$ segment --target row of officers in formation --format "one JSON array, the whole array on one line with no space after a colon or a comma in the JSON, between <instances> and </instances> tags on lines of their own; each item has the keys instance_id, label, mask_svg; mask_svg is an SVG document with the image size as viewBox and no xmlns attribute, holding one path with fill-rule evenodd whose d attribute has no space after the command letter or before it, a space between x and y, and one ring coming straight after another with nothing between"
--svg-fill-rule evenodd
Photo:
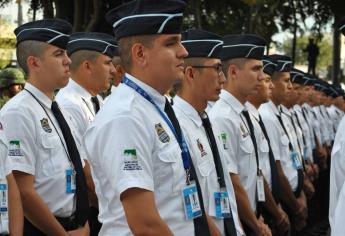
<instances>
[{"instance_id":1,"label":"row of officers in formation","mask_svg":"<svg viewBox=\"0 0 345 236\"><path fill-rule=\"evenodd\" d=\"M178 0L134 0L107 12L106 19L113 27L115 37L106 34L90 32L71 33L71 26L68 22L57 19L40 20L22 25L15 30L17 41L16 50L18 63L28 77L23 90L9 100L0 111L0 235L57 236L70 235L137 236L180 236L305 235L308 229L327 220L329 214L332 235L345 235L343 220L345 205L345 163L342 159L345 152L344 121L340 122L345 110L345 94L342 89L294 68L290 57L282 55L264 56L267 42L257 35L229 35L222 37L210 32L199 30L180 31L186 2ZM98 94L110 87L112 81L111 95L103 100ZM338 25L345 34L345 20Z\"/></svg>"}]
</instances>

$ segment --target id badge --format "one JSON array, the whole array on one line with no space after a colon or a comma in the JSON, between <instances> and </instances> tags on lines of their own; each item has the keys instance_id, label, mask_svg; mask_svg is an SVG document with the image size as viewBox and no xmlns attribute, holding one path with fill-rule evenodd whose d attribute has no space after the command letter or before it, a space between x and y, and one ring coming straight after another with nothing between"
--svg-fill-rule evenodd
<instances>
[{"instance_id":1,"label":"id badge","mask_svg":"<svg viewBox=\"0 0 345 236\"><path fill-rule=\"evenodd\" d=\"M73 169L67 169L66 172L66 193L69 194L75 193L76 189L76 184L75 173Z\"/></svg>"},{"instance_id":2,"label":"id badge","mask_svg":"<svg viewBox=\"0 0 345 236\"><path fill-rule=\"evenodd\" d=\"M296 151L292 151L290 154L291 160L292 158L293 166L296 169L302 169L302 164L299 158L299 156L297 152Z\"/></svg>"},{"instance_id":3,"label":"id badge","mask_svg":"<svg viewBox=\"0 0 345 236\"><path fill-rule=\"evenodd\" d=\"M229 201L228 193L225 191L221 191L219 192L214 192L215 204L215 214L216 218L221 218L219 219L227 218L231 218L231 209Z\"/></svg>"},{"instance_id":4,"label":"id badge","mask_svg":"<svg viewBox=\"0 0 345 236\"><path fill-rule=\"evenodd\" d=\"M308 150L305 146L303 149L303 154L304 160L308 161L306 160L308 160L307 151Z\"/></svg>"},{"instance_id":5,"label":"id badge","mask_svg":"<svg viewBox=\"0 0 345 236\"><path fill-rule=\"evenodd\" d=\"M261 202L265 202L265 198L264 183L264 179L262 175L258 175L257 178L257 191L258 201Z\"/></svg>"},{"instance_id":6,"label":"id badge","mask_svg":"<svg viewBox=\"0 0 345 236\"><path fill-rule=\"evenodd\" d=\"M182 194L184 203L184 207L187 220L191 220L195 218L200 217L202 214L197 189L195 182L191 182L191 183L182 189Z\"/></svg>"},{"instance_id":7,"label":"id badge","mask_svg":"<svg viewBox=\"0 0 345 236\"><path fill-rule=\"evenodd\" d=\"M4 233L9 233L9 228L8 209L8 188L7 181L5 180L1 180L0 183L0 214L1 232Z\"/></svg>"}]
</instances>

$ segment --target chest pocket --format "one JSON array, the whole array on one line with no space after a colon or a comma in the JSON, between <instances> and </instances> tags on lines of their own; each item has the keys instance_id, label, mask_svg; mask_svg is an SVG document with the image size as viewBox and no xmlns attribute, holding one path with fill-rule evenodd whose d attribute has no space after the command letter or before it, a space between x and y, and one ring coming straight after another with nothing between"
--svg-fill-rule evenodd
<instances>
[{"instance_id":1,"label":"chest pocket","mask_svg":"<svg viewBox=\"0 0 345 236\"><path fill-rule=\"evenodd\" d=\"M250 135L248 135L248 136L244 138L241 140L239 146L240 144L240 149L246 154L252 154L254 152L254 148Z\"/></svg>"},{"instance_id":2,"label":"chest pocket","mask_svg":"<svg viewBox=\"0 0 345 236\"><path fill-rule=\"evenodd\" d=\"M154 163L156 176L156 182L155 187L157 191L164 192L176 192L181 190L183 185L185 182L185 173L184 168L182 163L181 150L178 144L174 143L163 149L158 152L158 162Z\"/></svg>"},{"instance_id":3,"label":"chest pocket","mask_svg":"<svg viewBox=\"0 0 345 236\"><path fill-rule=\"evenodd\" d=\"M260 147L260 151L264 153L268 153L269 152L269 148L268 141L264 138L263 137Z\"/></svg>"},{"instance_id":4,"label":"chest pocket","mask_svg":"<svg viewBox=\"0 0 345 236\"><path fill-rule=\"evenodd\" d=\"M281 144L284 146L288 146L289 144L289 139L285 133L282 137L281 135Z\"/></svg>"},{"instance_id":5,"label":"chest pocket","mask_svg":"<svg viewBox=\"0 0 345 236\"><path fill-rule=\"evenodd\" d=\"M64 152L61 142L58 136L59 135L53 134L43 134L45 135L41 135L41 140L40 140L42 148L41 147L40 154L41 168L44 175L49 176L57 174L58 172L63 170L63 163L65 163L64 159L66 158L63 152Z\"/></svg>"}]
</instances>

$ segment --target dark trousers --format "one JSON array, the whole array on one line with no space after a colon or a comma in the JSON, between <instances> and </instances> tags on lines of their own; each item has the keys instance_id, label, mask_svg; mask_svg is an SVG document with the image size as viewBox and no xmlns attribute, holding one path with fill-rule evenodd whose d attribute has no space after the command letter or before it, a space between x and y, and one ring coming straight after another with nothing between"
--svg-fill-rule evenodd
<instances>
[{"instance_id":1,"label":"dark trousers","mask_svg":"<svg viewBox=\"0 0 345 236\"><path fill-rule=\"evenodd\" d=\"M24 231L23 235L26 236L46 236L46 234L41 231L32 224L31 223L30 221L25 218L24 219ZM78 228L78 225L72 221L67 218L58 218L57 216L57 219L67 232L68 231L74 230Z\"/></svg>"},{"instance_id":2,"label":"dark trousers","mask_svg":"<svg viewBox=\"0 0 345 236\"><path fill-rule=\"evenodd\" d=\"M98 220L98 216L99 212L97 208L93 207L90 207L90 212L88 220L90 228L90 236L98 236L99 233L102 226L102 225Z\"/></svg>"}]
</instances>

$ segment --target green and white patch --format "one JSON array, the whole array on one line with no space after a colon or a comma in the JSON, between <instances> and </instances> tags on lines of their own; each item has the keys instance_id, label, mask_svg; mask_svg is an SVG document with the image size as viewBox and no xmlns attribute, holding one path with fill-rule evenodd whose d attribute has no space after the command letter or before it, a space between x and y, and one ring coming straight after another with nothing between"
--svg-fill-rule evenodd
<instances>
[{"instance_id":1,"label":"green and white patch","mask_svg":"<svg viewBox=\"0 0 345 236\"><path fill-rule=\"evenodd\" d=\"M142 170L142 168L139 162L137 154L136 149L125 149L123 153L125 158L124 159L124 165L123 170L126 171L135 171Z\"/></svg>"},{"instance_id":2,"label":"green and white patch","mask_svg":"<svg viewBox=\"0 0 345 236\"><path fill-rule=\"evenodd\" d=\"M228 143L228 135L225 133L221 133L221 140L223 144L223 148L226 150L229 148Z\"/></svg>"},{"instance_id":3,"label":"green and white patch","mask_svg":"<svg viewBox=\"0 0 345 236\"><path fill-rule=\"evenodd\" d=\"M9 156L18 157L24 156L23 155L21 147L21 144L20 140L10 140L9 143Z\"/></svg>"}]
</instances>

